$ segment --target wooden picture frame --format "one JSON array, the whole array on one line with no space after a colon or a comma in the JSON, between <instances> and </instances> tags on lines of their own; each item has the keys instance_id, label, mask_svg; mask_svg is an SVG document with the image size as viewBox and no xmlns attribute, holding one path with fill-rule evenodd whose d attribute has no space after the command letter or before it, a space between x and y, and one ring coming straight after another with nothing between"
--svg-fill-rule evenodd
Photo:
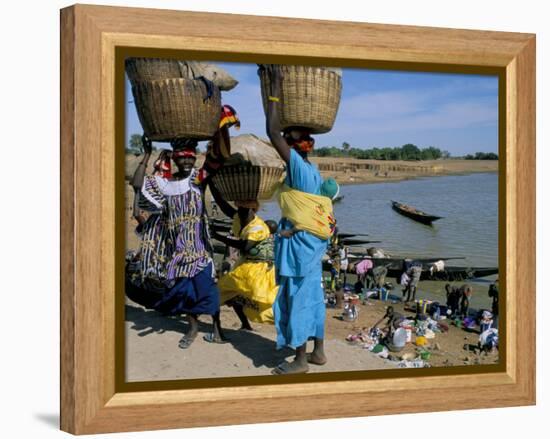
<instances>
[{"instance_id":1,"label":"wooden picture frame","mask_svg":"<svg viewBox=\"0 0 550 439\"><path fill-rule=\"evenodd\" d=\"M478 31L159 10L77 5L61 10L61 429L76 434L232 424L373 415L535 404L535 35L527 34ZM390 375L381 372L366 379L329 378L290 378L277 383L234 382L230 378L213 386L197 385L184 388L160 387L155 390L127 389L121 384L116 340L121 318L115 292L121 285L116 269L121 247L115 245L118 232L116 182L121 160L117 160L117 118L115 96L121 85L115 74L118 50L152 50L170 56L190 52L205 59L237 60L302 61L348 66L451 72L492 72L499 75L500 205L499 249L503 310L500 365L490 370L473 367L466 372L450 368L431 371L409 370ZM241 416L253 409L254 417ZM421 389L423 397L419 400L415 391Z\"/></svg>"}]
</instances>

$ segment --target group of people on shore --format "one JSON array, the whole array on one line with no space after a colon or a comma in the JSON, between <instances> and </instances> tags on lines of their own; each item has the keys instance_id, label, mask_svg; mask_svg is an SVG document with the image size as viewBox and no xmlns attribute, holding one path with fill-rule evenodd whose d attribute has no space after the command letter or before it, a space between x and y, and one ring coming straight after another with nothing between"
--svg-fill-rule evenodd
<instances>
[{"instance_id":1,"label":"group of people on shore","mask_svg":"<svg viewBox=\"0 0 550 439\"><path fill-rule=\"evenodd\" d=\"M459 287L453 286L450 284L445 284L446 298L446 305L451 312L451 316L454 317L466 318L469 314L470 302L472 295L473 289L470 285L466 284Z\"/></svg>"},{"instance_id":2,"label":"group of people on shore","mask_svg":"<svg viewBox=\"0 0 550 439\"><path fill-rule=\"evenodd\" d=\"M322 258L326 251L329 237L326 231L334 226L331 203L323 192L323 180L318 170L307 158L315 143L308 130L302 127L280 128L278 107L282 77L280 70L267 67L272 81L266 113L266 130L272 144L286 165L286 176L283 193L282 219L276 224L263 221L257 214L259 206L258 200L244 200L236 202L234 207L224 200L210 181L230 150L229 126L239 122L235 112L230 106L224 106L219 130L210 143L205 164L201 170L195 169L197 141L190 139L174 139L171 143L172 151L162 153L154 165L154 175L145 175L152 148L151 142L144 136L143 143L145 154L131 181L135 193L134 216L138 223L137 231L141 239L139 250L127 260L125 290L128 297L135 302L168 315L185 315L190 327L179 342L179 348L188 349L198 336L199 315L209 315L212 319L212 331L203 338L212 343L227 343L220 319L220 305L225 304L233 308L241 322L243 330L251 330L250 321L275 324L277 332L276 348L291 347L296 351L294 361L282 363L273 370L274 374L302 373L308 371L308 363L322 365L327 361L324 349L325 306L322 285ZM216 281L211 242L212 237L241 253L238 262ZM233 220L231 236L209 230L205 202L205 190L209 187L216 204L223 213ZM306 353L308 339L314 341L313 351ZM303 222L292 214L298 210L304 218ZM308 218L309 208L315 220ZM177 169L172 173L172 162Z\"/></svg>"}]
</instances>

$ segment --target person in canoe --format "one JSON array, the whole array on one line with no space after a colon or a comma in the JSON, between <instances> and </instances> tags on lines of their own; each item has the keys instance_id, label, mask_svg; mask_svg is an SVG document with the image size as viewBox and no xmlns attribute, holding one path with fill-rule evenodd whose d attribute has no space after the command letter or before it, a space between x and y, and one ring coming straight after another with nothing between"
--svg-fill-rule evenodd
<instances>
[{"instance_id":1,"label":"person in canoe","mask_svg":"<svg viewBox=\"0 0 550 439\"><path fill-rule=\"evenodd\" d=\"M307 129L300 127L288 128L281 134L278 105L281 93L282 73L276 66L263 66L270 76L271 89L266 112L266 130L271 142L288 167L284 186L279 196L279 202L283 217L279 224L279 234L275 240L275 264L278 283L280 286L273 309L277 334L277 348L289 347L295 349L295 359L291 362L283 362L271 372L275 374L305 373L309 370L308 363L323 365L327 360L324 350L324 336L325 314L324 293L321 285L322 273L322 259L335 226L330 199L320 194L323 181L318 170L308 159L308 153L313 150L314 140ZM314 347L311 353L306 353L307 343L309 339L314 339ZM293 230L289 237L279 235L286 230Z\"/></svg>"}]
</instances>

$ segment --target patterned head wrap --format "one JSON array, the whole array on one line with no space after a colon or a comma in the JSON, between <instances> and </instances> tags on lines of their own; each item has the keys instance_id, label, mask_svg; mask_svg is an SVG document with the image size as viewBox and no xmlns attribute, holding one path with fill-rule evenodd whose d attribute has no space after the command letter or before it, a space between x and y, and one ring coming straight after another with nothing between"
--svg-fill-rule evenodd
<instances>
[{"instance_id":1,"label":"patterned head wrap","mask_svg":"<svg viewBox=\"0 0 550 439\"><path fill-rule=\"evenodd\" d=\"M312 151L314 147L314 140L315 139L312 138L308 139L304 139L294 142L292 146L302 152L308 153Z\"/></svg>"},{"instance_id":2,"label":"patterned head wrap","mask_svg":"<svg viewBox=\"0 0 550 439\"><path fill-rule=\"evenodd\" d=\"M229 127L234 126L237 131L240 127L240 121L237 115L236 110L231 106L226 104L221 107L221 115L219 124L219 128L223 128L225 126Z\"/></svg>"},{"instance_id":3,"label":"patterned head wrap","mask_svg":"<svg viewBox=\"0 0 550 439\"><path fill-rule=\"evenodd\" d=\"M285 133L285 137L291 146L299 151L307 153L311 152L313 150L315 141L310 135L309 133L305 133L298 139L294 139L290 134L291 129Z\"/></svg>"}]
</instances>

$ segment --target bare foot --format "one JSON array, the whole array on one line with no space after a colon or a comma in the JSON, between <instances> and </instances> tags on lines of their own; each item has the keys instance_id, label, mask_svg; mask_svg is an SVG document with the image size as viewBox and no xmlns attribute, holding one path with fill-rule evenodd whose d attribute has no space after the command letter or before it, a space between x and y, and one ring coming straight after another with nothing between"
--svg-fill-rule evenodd
<instances>
[{"instance_id":1,"label":"bare foot","mask_svg":"<svg viewBox=\"0 0 550 439\"><path fill-rule=\"evenodd\" d=\"M324 353L320 353L313 351L312 353L308 353L307 356L307 362L309 363L318 365L322 365L326 364L327 360L326 355L325 357Z\"/></svg>"},{"instance_id":2,"label":"bare foot","mask_svg":"<svg viewBox=\"0 0 550 439\"><path fill-rule=\"evenodd\" d=\"M209 343L222 344L228 343L229 340L226 337L214 334L215 333L208 333L202 338Z\"/></svg>"},{"instance_id":3,"label":"bare foot","mask_svg":"<svg viewBox=\"0 0 550 439\"><path fill-rule=\"evenodd\" d=\"M272 370L271 373L275 375L297 374L300 373L307 373L309 370L308 364L296 361L292 361L291 363L285 362L282 363Z\"/></svg>"},{"instance_id":4,"label":"bare foot","mask_svg":"<svg viewBox=\"0 0 550 439\"><path fill-rule=\"evenodd\" d=\"M188 349L196 338L196 334L185 334L180 340L178 344L178 347L182 349Z\"/></svg>"}]
</instances>

